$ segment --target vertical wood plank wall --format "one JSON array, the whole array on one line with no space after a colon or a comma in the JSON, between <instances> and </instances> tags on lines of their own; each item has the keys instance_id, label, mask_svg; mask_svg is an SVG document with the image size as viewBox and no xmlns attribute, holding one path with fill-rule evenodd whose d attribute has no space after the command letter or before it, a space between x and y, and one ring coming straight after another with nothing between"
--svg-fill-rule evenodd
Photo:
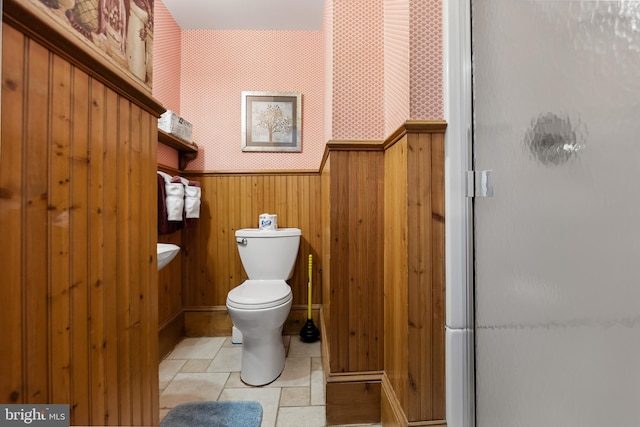
<instances>
[{"instance_id":1,"label":"vertical wood plank wall","mask_svg":"<svg viewBox=\"0 0 640 427\"><path fill-rule=\"evenodd\" d=\"M384 154L379 143L377 149L354 147L332 152L329 160L331 169L330 196L330 232L331 274L329 278L330 288L330 323L328 333L331 351L330 366L331 372L348 372L379 371L383 369L383 262L384 212L383 195Z\"/></svg>"},{"instance_id":2,"label":"vertical wood plank wall","mask_svg":"<svg viewBox=\"0 0 640 427\"><path fill-rule=\"evenodd\" d=\"M377 143L347 142L330 142L321 173L322 179L323 245L325 269L331 271L323 286L323 322L327 344L327 419L329 425L383 421L388 425L424 425L446 425L444 409L444 134L446 127L444 122L409 121L385 141Z\"/></svg>"},{"instance_id":3,"label":"vertical wood plank wall","mask_svg":"<svg viewBox=\"0 0 640 427\"><path fill-rule=\"evenodd\" d=\"M444 124L435 122L432 129L417 127L417 129L408 128L407 134L385 152L385 256L384 261L385 285L385 373L394 396L409 422L429 421L435 425L445 425L445 376L444 353L445 346L444 313L445 298L444 247Z\"/></svg>"},{"instance_id":4,"label":"vertical wood plank wall","mask_svg":"<svg viewBox=\"0 0 640 427\"><path fill-rule=\"evenodd\" d=\"M301 229L302 233L298 255L293 275L289 281L293 294L293 307L290 319L298 313L298 318L290 328L299 330L306 315L308 272L308 255L313 254L313 304L320 304L322 291L320 271L322 267L321 246L320 176L318 172L246 173L242 174L190 173L189 178L200 181L202 190L202 201L200 218L194 226L183 230L183 293L182 298L186 319L187 334L202 334L231 333L226 312L226 298L229 291L247 279L240 260L235 239L235 231L242 228L258 228L258 215L262 213L278 214L278 228L293 227ZM224 321L213 319L216 315L224 317Z\"/></svg>"},{"instance_id":5,"label":"vertical wood plank wall","mask_svg":"<svg viewBox=\"0 0 640 427\"><path fill-rule=\"evenodd\" d=\"M3 21L2 52L2 124L0 162L0 235L2 239L0 321L3 342L0 348L0 400L4 403L69 403L72 425L156 425L158 421L158 376L156 236L156 194L147 190L155 185L157 117L161 108L157 103L144 108L110 89L107 85L50 50Z\"/></svg>"}]
</instances>

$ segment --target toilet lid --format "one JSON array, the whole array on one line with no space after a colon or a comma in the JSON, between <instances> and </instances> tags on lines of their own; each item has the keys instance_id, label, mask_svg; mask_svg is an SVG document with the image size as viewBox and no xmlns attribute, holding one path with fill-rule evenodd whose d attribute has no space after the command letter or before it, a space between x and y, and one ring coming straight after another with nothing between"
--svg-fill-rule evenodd
<instances>
[{"instance_id":1,"label":"toilet lid","mask_svg":"<svg viewBox=\"0 0 640 427\"><path fill-rule=\"evenodd\" d=\"M227 300L227 305L234 308L255 309L260 309L269 308L281 305L292 299L291 287L283 280L247 280L240 285L234 288L228 293Z\"/></svg>"}]
</instances>

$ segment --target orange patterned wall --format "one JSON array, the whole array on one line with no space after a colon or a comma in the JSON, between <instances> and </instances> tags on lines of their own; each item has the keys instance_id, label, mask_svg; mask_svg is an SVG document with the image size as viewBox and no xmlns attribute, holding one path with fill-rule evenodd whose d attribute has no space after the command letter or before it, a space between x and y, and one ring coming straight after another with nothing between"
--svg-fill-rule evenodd
<instances>
[{"instance_id":1,"label":"orange patterned wall","mask_svg":"<svg viewBox=\"0 0 640 427\"><path fill-rule=\"evenodd\" d=\"M385 136L389 135L410 118L410 96L409 59L410 55L409 46L409 0L385 0L384 5L384 33L385 85Z\"/></svg>"},{"instance_id":2,"label":"orange patterned wall","mask_svg":"<svg viewBox=\"0 0 640 427\"><path fill-rule=\"evenodd\" d=\"M154 14L155 44L153 59L154 75L153 96L162 103L165 108L180 114L181 46L181 30L162 1L155 1ZM157 151L158 163L178 169L178 156L177 151L167 146L160 144Z\"/></svg>"},{"instance_id":3,"label":"orange patterned wall","mask_svg":"<svg viewBox=\"0 0 640 427\"><path fill-rule=\"evenodd\" d=\"M411 104L410 119L444 119L443 43L443 20L442 0L410 0L410 46Z\"/></svg>"},{"instance_id":4,"label":"orange patterned wall","mask_svg":"<svg viewBox=\"0 0 640 427\"><path fill-rule=\"evenodd\" d=\"M324 69L323 94L323 142L333 139L332 132L332 99L331 89L333 85L333 70L332 66L333 54L333 4L332 0L325 0L324 5L322 26L323 42L323 65Z\"/></svg>"},{"instance_id":5,"label":"orange patterned wall","mask_svg":"<svg viewBox=\"0 0 640 427\"><path fill-rule=\"evenodd\" d=\"M333 0L332 80L332 139L340 140L361 139L384 139L384 25L383 21L384 11L382 0L361 2Z\"/></svg>"},{"instance_id":6,"label":"orange patterned wall","mask_svg":"<svg viewBox=\"0 0 640 427\"><path fill-rule=\"evenodd\" d=\"M364 2L354 2L342 0L326 0L325 21L329 18L331 23L325 22L323 31L332 33L325 35L325 78L331 78L324 96L330 97L330 118L325 118L325 139L345 140L384 139L407 120L430 119L441 119L444 115L443 85L442 10L441 0L375 0Z\"/></svg>"},{"instance_id":7,"label":"orange patterned wall","mask_svg":"<svg viewBox=\"0 0 640 427\"><path fill-rule=\"evenodd\" d=\"M318 169L324 148L322 137L323 81L322 52L322 35L321 31L207 30L182 30L181 115L193 124L193 138L201 149L196 159L189 163L188 169L225 171L248 170L273 170L284 169L295 170ZM279 153L241 152L241 91L293 91L302 93L302 153Z\"/></svg>"},{"instance_id":8,"label":"orange patterned wall","mask_svg":"<svg viewBox=\"0 0 640 427\"><path fill-rule=\"evenodd\" d=\"M156 65L153 94L167 107L179 113L194 125L193 137L201 148L198 158L188 164L188 169L227 171L252 170L313 169L319 167L325 143L330 140L384 139L408 119L440 119L444 118L442 26L442 0L375 0L360 2L325 0L322 31L239 31L179 30L161 1L156 0ZM240 93L244 90L299 91L303 93L303 153L242 153L241 148ZM170 151L158 150L164 164L172 165L177 162ZM170 29L169 37L161 38L160 25ZM180 54L159 56L169 50ZM166 62L172 71L163 73ZM175 64L179 55L180 67L176 71ZM179 75L180 85L172 84ZM176 47L176 40L181 40L180 47Z\"/></svg>"}]
</instances>

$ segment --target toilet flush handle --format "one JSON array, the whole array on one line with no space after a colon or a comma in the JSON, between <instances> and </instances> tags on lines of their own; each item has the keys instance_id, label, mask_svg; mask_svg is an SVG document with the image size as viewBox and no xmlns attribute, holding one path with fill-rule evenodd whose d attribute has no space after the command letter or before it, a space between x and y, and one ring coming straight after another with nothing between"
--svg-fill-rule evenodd
<instances>
[{"instance_id":1,"label":"toilet flush handle","mask_svg":"<svg viewBox=\"0 0 640 427\"><path fill-rule=\"evenodd\" d=\"M245 238L236 238L236 242L239 244L246 245L247 243L247 239Z\"/></svg>"}]
</instances>

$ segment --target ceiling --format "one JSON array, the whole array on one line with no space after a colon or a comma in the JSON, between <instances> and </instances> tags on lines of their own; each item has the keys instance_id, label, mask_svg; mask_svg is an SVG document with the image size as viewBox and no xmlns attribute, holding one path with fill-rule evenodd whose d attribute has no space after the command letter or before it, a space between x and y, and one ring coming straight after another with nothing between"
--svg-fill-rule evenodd
<instances>
[{"instance_id":1,"label":"ceiling","mask_svg":"<svg viewBox=\"0 0 640 427\"><path fill-rule=\"evenodd\" d=\"M317 31L321 30L324 0L162 0L180 28L189 29L245 30L249 29L264 30L296 30Z\"/></svg>"}]
</instances>

